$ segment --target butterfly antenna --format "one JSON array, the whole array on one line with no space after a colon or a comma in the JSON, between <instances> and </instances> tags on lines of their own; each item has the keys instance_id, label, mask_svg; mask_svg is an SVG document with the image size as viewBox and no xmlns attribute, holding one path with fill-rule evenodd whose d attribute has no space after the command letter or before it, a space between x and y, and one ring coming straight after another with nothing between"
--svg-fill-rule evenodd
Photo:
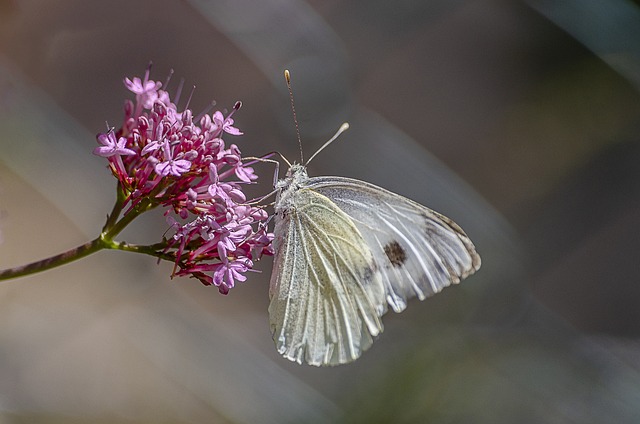
<instances>
[{"instance_id":1,"label":"butterfly antenna","mask_svg":"<svg viewBox=\"0 0 640 424\"><path fill-rule=\"evenodd\" d=\"M314 158L324 149L330 144L334 141L345 131L349 128L349 124L345 122L341 126L331 139L330 139L321 146L309 159L305 164L306 167L311 161Z\"/></svg>"},{"instance_id":2,"label":"butterfly antenna","mask_svg":"<svg viewBox=\"0 0 640 424\"><path fill-rule=\"evenodd\" d=\"M299 144L300 152L300 156L301 162L299 163L304 163L302 146L298 122L295 109L293 94L291 86L290 75L289 70L285 70L284 73L285 78L289 94L291 107L296 131L297 139Z\"/></svg>"}]
</instances>

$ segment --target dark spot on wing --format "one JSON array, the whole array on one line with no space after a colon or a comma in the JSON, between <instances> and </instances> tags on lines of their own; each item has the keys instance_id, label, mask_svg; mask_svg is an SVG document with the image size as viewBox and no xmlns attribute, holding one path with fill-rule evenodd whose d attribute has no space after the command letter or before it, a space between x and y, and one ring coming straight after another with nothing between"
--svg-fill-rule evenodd
<instances>
[{"instance_id":1,"label":"dark spot on wing","mask_svg":"<svg viewBox=\"0 0 640 424\"><path fill-rule=\"evenodd\" d=\"M374 261L370 266L368 266L364 269L363 276L364 284L367 285L371 283L377 271L377 266Z\"/></svg>"},{"instance_id":2,"label":"dark spot on wing","mask_svg":"<svg viewBox=\"0 0 640 424\"><path fill-rule=\"evenodd\" d=\"M365 282L369 282L371 280L373 273L373 271L371 267L366 267L364 270L363 277L365 281Z\"/></svg>"},{"instance_id":3,"label":"dark spot on wing","mask_svg":"<svg viewBox=\"0 0 640 424\"><path fill-rule=\"evenodd\" d=\"M394 267L399 267L403 265L407 260L407 256L405 251L400 245L397 241L393 241L384 246L384 251L389 260Z\"/></svg>"}]
</instances>

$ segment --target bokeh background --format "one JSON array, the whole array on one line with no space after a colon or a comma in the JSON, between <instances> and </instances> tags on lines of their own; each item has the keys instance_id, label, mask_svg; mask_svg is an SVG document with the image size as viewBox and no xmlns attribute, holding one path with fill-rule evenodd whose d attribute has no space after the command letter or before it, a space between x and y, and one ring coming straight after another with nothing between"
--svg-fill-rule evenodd
<instances>
[{"instance_id":1,"label":"bokeh background","mask_svg":"<svg viewBox=\"0 0 640 424\"><path fill-rule=\"evenodd\" d=\"M310 155L346 120L352 128L312 163L310 175L343 175L367 180L414 199L454 218L470 234L483 258L482 270L464 283L422 303L415 300L403 314L385 316L385 333L354 365L321 369L293 364L279 357L270 338L267 312L270 259L261 262L257 273L225 297L193 280L169 279L171 266L123 252L104 252L52 271L0 284L0 423L298 423L302 422L561 423L640 423L640 268L640 9L637 2L622 0L513 1L429 0L372 1L318 0L49 1L3 0L0 7L0 268L15 266L67 250L97 236L114 199L115 184L102 159L92 156L96 133L121 122L125 76L142 75L149 61L154 63L152 76L161 81L174 69L173 88L181 77L197 87L190 106L197 112L215 99L219 108L231 108L237 99L245 103L235 120L245 135L235 140L246 156L277 150L294 160L298 151L282 70L291 69L304 149ZM156 242L167 228L161 215L138 222L123 238L132 242ZM263 167L259 192L269 191L273 167Z\"/></svg>"}]
</instances>

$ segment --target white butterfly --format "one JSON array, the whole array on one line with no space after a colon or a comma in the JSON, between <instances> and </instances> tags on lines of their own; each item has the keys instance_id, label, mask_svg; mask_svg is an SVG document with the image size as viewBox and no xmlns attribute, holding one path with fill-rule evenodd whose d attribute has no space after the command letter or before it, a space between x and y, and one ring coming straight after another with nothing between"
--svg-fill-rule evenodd
<instances>
[{"instance_id":1,"label":"white butterfly","mask_svg":"<svg viewBox=\"0 0 640 424\"><path fill-rule=\"evenodd\" d=\"M383 330L381 318L389 306L396 312L404 311L410 298L417 297L421 300L470 275L479 269L481 261L472 242L460 227L447 217L404 197L363 181L340 177L308 177L305 165L292 164L283 180L276 184L274 265L270 283L270 324L277 351L289 360L318 366L343 364L356 360Z\"/></svg>"}]
</instances>

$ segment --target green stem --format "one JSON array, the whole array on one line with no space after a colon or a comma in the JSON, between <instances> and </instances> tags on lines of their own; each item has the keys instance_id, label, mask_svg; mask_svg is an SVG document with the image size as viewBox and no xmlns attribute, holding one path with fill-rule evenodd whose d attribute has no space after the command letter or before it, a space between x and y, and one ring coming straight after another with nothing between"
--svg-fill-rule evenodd
<instances>
[{"instance_id":1,"label":"green stem","mask_svg":"<svg viewBox=\"0 0 640 424\"><path fill-rule=\"evenodd\" d=\"M105 229L102 234L102 238L108 241L112 240L129 224L136 218L143 213L157 206L157 204L154 204L146 199L138 204L135 208L127 213L123 218L116 222L110 225L109 221L105 226Z\"/></svg>"},{"instance_id":2,"label":"green stem","mask_svg":"<svg viewBox=\"0 0 640 424\"><path fill-rule=\"evenodd\" d=\"M117 194L117 198L112 210L110 214L108 215L107 220L103 228L103 233L107 232L110 229L116 224L121 212L126 198L126 194L120 182L119 182L116 190Z\"/></svg>"},{"instance_id":3,"label":"green stem","mask_svg":"<svg viewBox=\"0 0 640 424\"><path fill-rule=\"evenodd\" d=\"M104 240L100 237L92 241L60 254L48 258L25 265L0 271L0 281L36 273L66 264L87 256L108 247Z\"/></svg>"},{"instance_id":4,"label":"green stem","mask_svg":"<svg viewBox=\"0 0 640 424\"><path fill-rule=\"evenodd\" d=\"M0 281L11 279L44 271L50 269L75 261L104 249L111 249L143 254L151 256L171 262L175 262L175 256L161 251L166 247L165 242L152 245L137 245L105 239L104 234L92 241L60 254L25 265L0 271Z\"/></svg>"},{"instance_id":5,"label":"green stem","mask_svg":"<svg viewBox=\"0 0 640 424\"><path fill-rule=\"evenodd\" d=\"M136 218L143 213L156 207L160 204L151 200L164 188L159 184L147 197L143 199L120 219L128 194L122 184L118 182L117 191L117 199L107 219L99 237L92 241L60 254L25 265L0 271L0 281L28 275L40 272L72 262L104 249L113 249L149 255L166 261L175 262L175 255L163 252L166 247L165 242L147 246L143 245L136 245L114 241L115 237L120 233Z\"/></svg>"},{"instance_id":6,"label":"green stem","mask_svg":"<svg viewBox=\"0 0 640 424\"><path fill-rule=\"evenodd\" d=\"M151 245L143 245L129 244L125 242L113 242L113 244L110 248L129 252L143 254L155 257L165 261L175 262L175 256L167 253L162 253L162 250L167 246L164 242Z\"/></svg>"},{"instance_id":7,"label":"green stem","mask_svg":"<svg viewBox=\"0 0 640 424\"><path fill-rule=\"evenodd\" d=\"M165 246L163 243L150 246L129 245L123 242L117 242L113 239L139 215L157 206L149 201L143 201L120 220L117 220L121 212L125 197L124 191L118 186L118 198L106 223L100 236L94 240L60 254L25 265L0 271L0 281L15 278L40 272L72 262L104 249L115 249L147 254L166 260L174 261L170 254L160 253Z\"/></svg>"}]
</instances>

